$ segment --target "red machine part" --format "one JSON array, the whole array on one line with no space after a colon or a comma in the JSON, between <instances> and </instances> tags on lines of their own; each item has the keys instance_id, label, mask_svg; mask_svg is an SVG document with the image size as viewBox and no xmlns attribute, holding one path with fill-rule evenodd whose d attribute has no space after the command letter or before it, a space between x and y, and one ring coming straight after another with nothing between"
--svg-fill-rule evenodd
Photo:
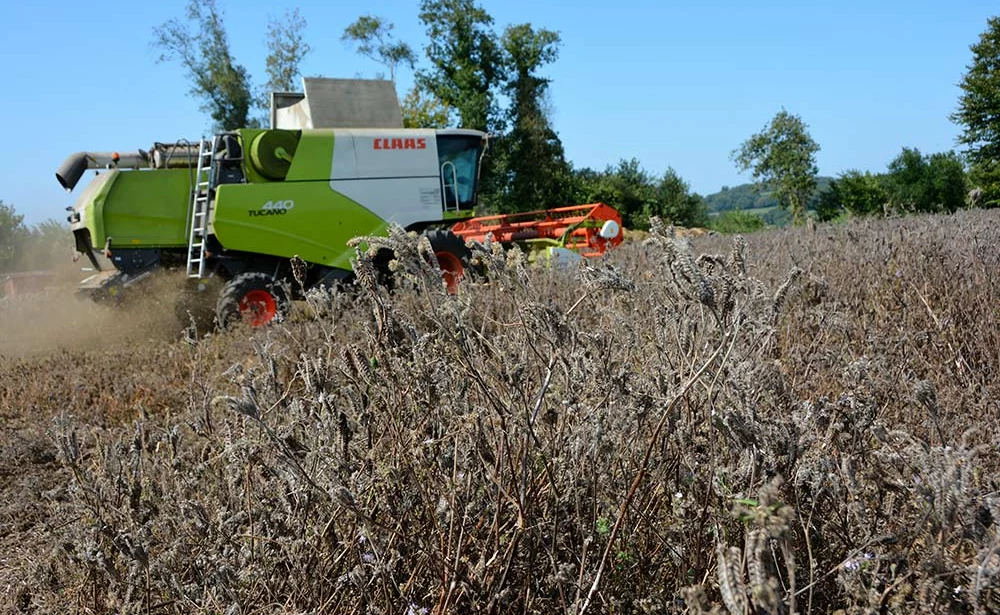
<instances>
[{"instance_id":1,"label":"red machine part","mask_svg":"<svg viewBox=\"0 0 1000 615\"><path fill-rule=\"evenodd\" d=\"M494 241L504 244L537 240L543 240L575 251L585 257L596 257L622 242L622 220L618 211L602 202L527 212L478 217L459 222L451 227L451 231L464 240L485 241L487 234L492 234ZM609 220L616 225L617 232L613 237L607 238L601 235L601 230Z\"/></svg>"},{"instance_id":2,"label":"red machine part","mask_svg":"<svg viewBox=\"0 0 1000 615\"><path fill-rule=\"evenodd\" d=\"M239 313L247 323L254 327L263 326L272 320L277 314L277 303L273 295L266 290L260 289L255 289L246 293L240 301L238 305Z\"/></svg>"}]
</instances>

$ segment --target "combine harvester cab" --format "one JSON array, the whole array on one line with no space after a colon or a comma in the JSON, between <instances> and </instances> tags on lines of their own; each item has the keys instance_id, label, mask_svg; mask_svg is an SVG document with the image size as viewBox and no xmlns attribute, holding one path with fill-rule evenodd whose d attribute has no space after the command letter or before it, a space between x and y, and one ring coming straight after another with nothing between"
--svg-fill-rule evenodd
<instances>
[{"instance_id":1,"label":"combine harvester cab","mask_svg":"<svg viewBox=\"0 0 1000 615\"><path fill-rule=\"evenodd\" d=\"M487 134L472 130L347 129L283 130L246 129L217 135L199 143L156 144L149 152L74 154L55 173L62 187L71 191L89 168L99 173L80 196L69 217L78 252L88 256L97 273L83 283L83 289L96 297L114 296L160 268L183 269L191 280L219 277L227 282L217 303L220 322L240 313L254 324L263 324L287 308L292 277L290 259L296 256L306 263L305 288L338 282L351 275L352 237L385 234L392 223L411 230L443 229L429 234L442 262L465 258L464 247L445 228L455 221L472 216L476 201L479 166Z\"/></svg>"}]
</instances>

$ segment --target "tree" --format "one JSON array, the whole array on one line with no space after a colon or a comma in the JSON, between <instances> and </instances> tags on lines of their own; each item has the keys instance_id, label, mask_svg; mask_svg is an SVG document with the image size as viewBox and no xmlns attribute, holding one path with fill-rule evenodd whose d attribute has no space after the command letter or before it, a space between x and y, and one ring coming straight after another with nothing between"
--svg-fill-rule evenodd
<instances>
[{"instance_id":1,"label":"tree","mask_svg":"<svg viewBox=\"0 0 1000 615\"><path fill-rule=\"evenodd\" d=\"M425 53L431 65L430 69L417 72L417 83L432 96L457 112L461 127L496 133L503 133L503 125L499 117L495 98L503 80L502 58L496 34L492 30L493 18L471 0L423 0L421 4L420 20L426 26L429 42L425 48Z\"/></svg>"},{"instance_id":2,"label":"tree","mask_svg":"<svg viewBox=\"0 0 1000 615\"><path fill-rule=\"evenodd\" d=\"M831 183L829 187L820 197L820 206L817 210L818 217L823 221L836 217L836 213L829 217L828 211L833 210L838 213L842 209L847 211L856 216L878 215L882 214L889 197L884 185L885 179L866 171L862 173L857 170L850 170L841 174L839 178Z\"/></svg>"},{"instance_id":3,"label":"tree","mask_svg":"<svg viewBox=\"0 0 1000 615\"><path fill-rule=\"evenodd\" d=\"M389 72L389 80L395 82L398 65L405 65L412 69L415 65L416 57L411 47L406 43L395 41L392 34L394 24L376 16L366 15L360 17L346 28L341 37L342 41L355 44L358 53L385 66Z\"/></svg>"},{"instance_id":4,"label":"tree","mask_svg":"<svg viewBox=\"0 0 1000 615\"><path fill-rule=\"evenodd\" d=\"M28 230L23 224L23 215L17 214L13 206L9 205L0 200L0 272L8 272L13 270L17 261L21 249L28 234Z\"/></svg>"},{"instance_id":5,"label":"tree","mask_svg":"<svg viewBox=\"0 0 1000 615\"><path fill-rule=\"evenodd\" d=\"M414 86L402 101L401 109L404 128L448 128L451 110L442 102L423 90L418 86Z\"/></svg>"},{"instance_id":6,"label":"tree","mask_svg":"<svg viewBox=\"0 0 1000 615\"><path fill-rule=\"evenodd\" d=\"M620 160L617 166L609 166L602 172L597 172L590 169L583 169L573 173L573 200L580 203L603 202L616 208L622 216L623 222L626 228L646 228L648 224L648 212L656 210L657 192L653 177L643 169L637 159L633 158L629 160Z\"/></svg>"},{"instance_id":7,"label":"tree","mask_svg":"<svg viewBox=\"0 0 1000 615\"><path fill-rule=\"evenodd\" d=\"M917 148L904 147L899 155L888 164L887 185L891 203L893 207L903 211L915 212L928 210L925 196L928 191L927 181L928 177L927 161Z\"/></svg>"},{"instance_id":8,"label":"tree","mask_svg":"<svg viewBox=\"0 0 1000 615\"><path fill-rule=\"evenodd\" d=\"M772 191L782 206L790 211L796 223L800 223L804 218L807 205L816 188L816 176L818 171L814 156L820 148L808 133L806 124L799 117L781 109L764 130L752 136L731 154L741 172L749 170L760 188Z\"/></svg>"},{"instance_id":9,"label":"tree","mask_svg":"<svg viewBox=\"0 0 1000 615\"><path fill-rule=\"evenodd\" d=\"M611 175L612 171L610 167L604 172L589 168L571 169L570 203L584 203L602 202L617 207L617 202L613 196L614 192Z\"/></svg>"},{"instance_id":10,"label":"tree","mask_svg":"<svg viewBox=\"0 0 1000 615\"><path fill-rule=\"evenodd\" d=\"M916 212L953 212L964 206L967 189L967 179L962 161L954 152L938 153L927 156L922 155L918 149L904 147L901 153L889 164L886 179L886 186L890 204L903 211Z\"/></svg>"},{"instance_id":11,"label":"tree","mask_svg":"<svg viewBox=\"0 0 1000 615\"><path fill-rule=\"evenodd\" d=\"M695 227L706 226L709 222L706 204L702 197L690 192L689 185L670 167L659 179L643 169L637 159L620 160L617 166L609 166L602 173L588 168L573 171L571 175L572 190L570 200L579 203L604 202L616 208L621 214L626 228L639 229L648 229L650 216L658 216L666 222L680 226Z\"/></svg>"},{"instance_id":12,"label":"tree","mask_svg":"<svg viewBox=\"0 0 1000 615\"><path fill-rule=\"evenodd\" d=\"M968 177L969 183L978 188L978 192L969 194L970 204L980 207L1000 207L1000 160L974 164L970 167Z\"/></svg>"},{"instance_id":13,"label":"tree","mask_svg":"<svg viewBox=\"0 0 1000 615\"><path fill-rule=\"evenodd\" d=\"M268 32L266 40L268 55L265 60L265 68L268 78L264 101L265 107L270 104L270 93L294 91L296 78L300 76L302 59L313 49L303 40L303 33L307 23L297 8L286 11L282 19L270 18L268 25Z\"/></svg>"},{"instance_id":14,"label":"tree","mask_svg":"<svg viewBox=\"0 0 1000 615\"><path fill-rule=\"evenodd\" d=\"M19 268L32 270L49 269L57 265L70 262L74 246L73 237L66 223L48 219L33 226L27 230L19 260Z\"/></svg>"},{"instance_id":15,"label":"tree","mask_svg":"<svg viewBox=\"0 0 1000 615\"><path fill-rule=\"evenodd\" d=\"M934 211L945 211L952 213L965 206L968 189L968 178L963 160L953 151L930 154L928 161L929 185L928 201Z\"/></svg>"},{"instance_id":16,"label":"tree","mask_svg":"<svg viewBox=\"0 0 1000 615\"><path fill-rule=\"evenodd\" d=\"M962 91L957 111L951 115L951 120L962 127L962 133L956 140L965 147L964 153L973 168L973 173L984 192L984 202L1000 203L1000 17L992 17L987 20L987 30L981 34L978 42L970 46L973 55L973 59L959 85Z\"/></svg>"},{"instance_id":17,"label":"tree","mask_svg":"<svg viewBox=\"0 0 1000 615\"><path fill-rule=\"evenodd\" d=\"M816 217L819 221L824 222L833 220L840 216L845 210L840 197L837 183L835 179L827 189L819 194L814 211Z\"/></svg>"},{"instance_id":18,"label":"tree","mask_svg":"<svg viewBox=\"0 0 1000 615\"><path fill-rule=\"evenodd\" d=\"M428 42L424 51L431 67L417 72L416 82L423 92L455 113L459 127L482 130L493 135L502 135L505 131L505 125L496 100L504 81L503 59L497 35L492 29L493 18L472 0L422 0L419 18L426 28ZM484 158L480 172L479 191L479 206L486 211L499 211L503 205L503 194L507 185L504 167L508 159L498 141L494 139L492 153Z\"/></svg>"},{"instance_id":19,"label":"tree","mask_svg":"<svg viewBox=\"0 0 1000 615\"><path fill-rule=\"evenodd\" d=\"M502 209L509 211L523 211L568 204L570 168L565 158L563 147L549 120L545 103L550 80L538 75L540 68L555 61L558 56L559 34L545 29L534 29L529 23L507 27L501 39L501 46L507 75L503 90L511 102L506 117L506 122L512 129L498 145L506 177L505 195Z\"/></svg>"},{"instance_id":20,"label":"tree","mask_svg":"<svg viewBox=\"0 0 1000 615\"><path fill-rule=\"evenodd\" d=\"M628 228L645 228L648 224L648 219L643 216L655 204L656 195L652 177L641 166L636 157L629 160L621 160L616 168L607 170L611 173L611 185L614 191L612 198L607 202L618 208L623 218L624 225Z\"/></svg>"},{"instance_id":21,"label":"tree","mask_svg":"<svg viewBox=\"0 0 1000 615\"><path fill-rule=\"evenodd\" d=\"M253 101L249 74L243 66L236 63L230 52L228 38L223 22L223 17L214 0L189 0L186 21L172 19L154 29L154 45L162 50L159 62L178 60L186 70L192 83L191 94L203 101L202 110L208 112L218 128L225 130L251 126L250 113Z\"/></svg>"},{"instance_id":22,"label":"tree","mask_svg":"<svg viewBox=\"0 0 1000 615\"><path fill-rule=\"evenodd\" d=\"M648 227L648 219L653 216L658 216L667 223L690 228L707 226L708 220L707 210L703 197L690 192L689 184L680 177L673 168L668 168L656 186L656 199L654 203L647 205L644 215Z\"/></svg>"}]
</instances>

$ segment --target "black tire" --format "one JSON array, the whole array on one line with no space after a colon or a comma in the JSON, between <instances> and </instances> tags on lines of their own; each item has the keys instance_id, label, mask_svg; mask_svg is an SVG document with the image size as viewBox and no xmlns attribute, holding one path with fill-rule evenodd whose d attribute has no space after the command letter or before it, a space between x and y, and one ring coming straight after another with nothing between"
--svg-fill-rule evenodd
<instances>
[{"instance_id":1,"label":"black tire","mask_svg":"<svg viewBox=\"0 0 1000 615\"><path fill-rule=\"evenodd\" d=\"M288 313L290 306L289 294L284 284L269 274L259 272L241 273L231 279L223 288L216 307L216 318L220 328L224 329L243 321L254 327L264 326L274 321L283 319Z\"/></svg>"},{"instance_id":2,"label":"black tire","mask_svg":"<svg viewBox=\"0 0 1000 615\"><path fill-rule=\"evenodd\" d=\"M425 235L428 239L441 267L443 276L449 292L455 293L462 279L468 276L471 270L470 262L471 252L466 246L464 241L449 230L433 229L425 232Z\"/></svg>"},{"instance_id":3,"label":"black tire","mask_svg":"<svg viewBox=\"0 0 1000 615\"><path fill-rule=\"evenodd\" d=\"M448 252L460 258L467 263L471 256L471 252L466 246L465 241L449 230L443 229L434 229L425 231L425 235L428 239L435 252L444 251Z\"/></svg>"}]
</instances>

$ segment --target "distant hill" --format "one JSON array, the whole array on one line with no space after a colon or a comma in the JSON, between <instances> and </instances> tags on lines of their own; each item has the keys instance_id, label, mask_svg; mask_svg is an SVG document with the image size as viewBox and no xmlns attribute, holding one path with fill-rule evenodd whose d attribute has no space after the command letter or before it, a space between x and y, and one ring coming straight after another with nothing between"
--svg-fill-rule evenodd
<instances>
[{"instance_id":1,"label":"distant hill","mask_svg":"<svg viewBox=\"0 0 1000 615\"><path fill-rule=\"evenodd\" d=\"M778 201L768 192L758 191L753 184L748 183L731 187L725 186L719 192L705 196L704 199L709 212L713 214L735 210L758 210L778 207ZM812 210L819 194L826 190L833 179L832 177L821 176L817 178L818 188L816 193L811 200L808 208Z\"/></svg>"}]
</instances>

